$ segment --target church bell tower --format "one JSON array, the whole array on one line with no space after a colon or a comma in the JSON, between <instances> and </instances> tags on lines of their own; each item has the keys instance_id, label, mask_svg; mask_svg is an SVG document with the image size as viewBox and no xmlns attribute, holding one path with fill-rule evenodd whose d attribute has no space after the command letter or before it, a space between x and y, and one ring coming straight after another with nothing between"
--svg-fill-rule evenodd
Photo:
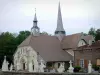
<instances>
[{"instance_id":1,"label":"church bell tower","mask_svg":"<svg viewBox=\"0 0 100 75\"><path fill-rule=\"evenodd\" d=\"M57 36L60 41L62 40L66 33L63 27L62 17L61 12L60 3L59 1L58 12L57 23L57 27L55 31L55 35Z\"/></svg>"},{"instance_id":2,"label":"church bell tower","mask_svg":"<svg viewBox=\"0 0 100 75\"><path fill-rule=\"evenodd\" d=\"M35 14L33 22L33 27L31 29L31 34L34 36L39 36L40 32L40 28L37 26L38 20L37 22L36 10L35 8Z\"/></svg>"}]
</instances>

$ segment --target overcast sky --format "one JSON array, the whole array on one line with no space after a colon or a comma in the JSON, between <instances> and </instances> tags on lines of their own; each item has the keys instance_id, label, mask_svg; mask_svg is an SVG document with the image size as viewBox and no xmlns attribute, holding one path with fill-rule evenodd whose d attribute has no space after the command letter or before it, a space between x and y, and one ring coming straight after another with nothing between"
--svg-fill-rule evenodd
<instances>
[{"instance_id":1,"label":"overcast sky","mask_svg":"<svg viewBox=\"0 0 100 75\"><path fill-rule=\"evenodd\" d=\"M0 30L1 32L5 31L14 32L18 32L24 30L30 30L33 25L33 21L34 17L35 9L36 8L38 23L39 28L40 26L40 32L45 31L51 34L53 34L55 30L57 25L57 21L58 5L59 0L0 0ZM91 27L100 28L100 0L60 0L61 8L63 23L64 28L66 32L66 34L71 34L75 33L86 32L86 34Z\"/></svg>"}]
</instances>

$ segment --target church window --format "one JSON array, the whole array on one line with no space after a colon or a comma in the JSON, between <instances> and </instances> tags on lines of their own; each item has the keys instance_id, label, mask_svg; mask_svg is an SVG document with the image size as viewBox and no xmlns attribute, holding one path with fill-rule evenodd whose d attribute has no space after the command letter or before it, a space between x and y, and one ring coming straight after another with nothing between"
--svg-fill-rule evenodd
<instances>
[{"instance_id":1,"label":"church window","mask_svg":"<svg viewBox=\"0 0 100 75\"><path fill-rule=\"evenodd\" d=\"M25 63L23 63L23 70L25 70Z\"/></svg>"},{"instance_id":2,"label":"church window","mask_svg":"<svg viewBox=\"0 0 100 75\"><path fill-rule=\"evenodd\" d=\"M33 66L33 71L34 69L34 64Z\"/></svg>"},{"instance_id":3,"label":"church window","mask_svg":"<svg viewBox=\"0 0 100 75\"><path fill-rule=\"evenodd\" d=\"M84 59L80 59L79 65L80 63L81 68L84 68Z\"/></svg>"}]
</instances>

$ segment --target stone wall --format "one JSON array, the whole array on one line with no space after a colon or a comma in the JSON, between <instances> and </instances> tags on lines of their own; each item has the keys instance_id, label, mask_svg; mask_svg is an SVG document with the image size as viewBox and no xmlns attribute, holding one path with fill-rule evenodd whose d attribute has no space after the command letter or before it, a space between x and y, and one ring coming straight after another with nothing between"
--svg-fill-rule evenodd
<instances>
[{"instance_id":1,"label":"stone wall","mask_svg":"<svg viewBox=\"0 0 100 75\"><path fill-rule=\"evenodd\" d=\"M38 64L38 60L40 61L41 59L45 65L45 62L41 56L36 54L38 53L30 46L25 46L23 47L18 47L18 48L14 55L14 67L16 71L19 70L28 70L30 72L35 71L33 72L37 72ZM31 67L30 65L31 63ZM34 71L33 69L34 67ZM38 58L39 59L37 59L37 58Z\"/></svg>"},{"instance_id":2,"label":"stone wall","mask_svg":"<svg viewBox=\"0 0 100 75\"><path fill-rule=\"evenodd\" d=\"M23 72L0 72L0 75L100 75L100 73L93 74L91 73L92 74L86 73L71 73L73 74L69 73L35 73Z\"/></svg>"}]
</instances>

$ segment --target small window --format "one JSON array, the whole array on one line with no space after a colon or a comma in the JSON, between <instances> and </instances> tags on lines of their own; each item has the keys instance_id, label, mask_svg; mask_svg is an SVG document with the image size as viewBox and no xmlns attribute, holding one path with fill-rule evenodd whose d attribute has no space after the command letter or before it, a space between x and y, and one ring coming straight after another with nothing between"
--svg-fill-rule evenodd
<instances>
[{"instance_id":1,"label":"small window","mask_svg":"<svg viewBox=\"0 0 100 75\"><path fill-rule=\"evenodd\" d=\"M97 59L97 65L99 65L100 67L100 59Z\"/></svg>"},{"instance_id":2,"label":"small window","mask_svg":"<svg viewBox=\"0 0 100 75\"><path fill-rule=\"evenodd\" d=\"M84 59L80 59L80 67L83 68L84 68Z\"/></svg>"}]
</instances>

